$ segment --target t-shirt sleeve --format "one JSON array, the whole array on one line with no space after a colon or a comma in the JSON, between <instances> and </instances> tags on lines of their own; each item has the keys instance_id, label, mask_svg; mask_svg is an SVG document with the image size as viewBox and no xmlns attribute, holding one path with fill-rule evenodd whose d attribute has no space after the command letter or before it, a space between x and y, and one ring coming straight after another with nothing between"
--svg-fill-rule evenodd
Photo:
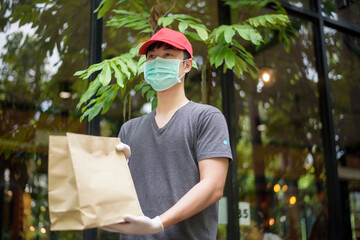
<instances>
[{"instance_id":1,"label":"t-shirt sleeve","mask_svg":"<svg viewBox=\"0 0 360 240\"><path fill-rule=\"evenodd\" d=\"M120 138L121 142L125 143L127 142L126 137L126 132L125 134L126 130L125 130L126 128L126 122L125 125L124 123L120 129L118 136Z\"/></svg>"},{"instance_id":2,"label":"t-shirt sleeve","mask_svg":"<svg viewBox=\"0 0 360 240\"><path fill-rule=\"evenodd\" d=\"M208 114L200 120L197 131L197 141L196 145L197 149L197 161L210 158L223 157L227 158L232 162L232 156L230 144L227 124L225 118L221 112L213 112Z\"/></svg>"}]
</instances>

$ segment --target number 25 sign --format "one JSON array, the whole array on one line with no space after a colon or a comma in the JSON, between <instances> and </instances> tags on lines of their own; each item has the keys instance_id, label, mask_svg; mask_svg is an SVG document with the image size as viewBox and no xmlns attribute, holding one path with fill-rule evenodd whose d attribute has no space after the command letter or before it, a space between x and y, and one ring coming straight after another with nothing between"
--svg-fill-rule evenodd
<instances>
[{"instance_id":1,"label":"number 25 sign","mask_svg":"<svg viewBox=\"0 0 360 240\"><path fill-rule=\"evenodd\" d=\"M249 226L250 224L250 218L251 220L250 211L250 203L248 202L239 202L239 224L243 226Z\"/></svg>"}]
</instances>

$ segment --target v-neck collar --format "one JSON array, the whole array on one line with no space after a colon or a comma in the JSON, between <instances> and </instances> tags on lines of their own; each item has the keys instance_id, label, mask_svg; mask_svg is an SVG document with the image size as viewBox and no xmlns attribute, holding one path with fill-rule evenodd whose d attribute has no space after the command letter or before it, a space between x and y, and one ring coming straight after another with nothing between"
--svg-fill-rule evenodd
<instances>
[{"instance_id":1,"label":"v-neck collar","mask_svg":"<svg viewBox=\"0 0 360 240\"><path fill-rule=\"evenodd\" d=\"M156 122L155 117L156 113L156 109L153 110L150 114L151 114L150 116L152 125L155 130L160 133L163 133L176 118L180 111L184 108L191 103L192 103L191 99L189 102L182 106L178 109L175 112L166 124L161 128L159 128L158 124Z\"/></svg>"}]
</instances>

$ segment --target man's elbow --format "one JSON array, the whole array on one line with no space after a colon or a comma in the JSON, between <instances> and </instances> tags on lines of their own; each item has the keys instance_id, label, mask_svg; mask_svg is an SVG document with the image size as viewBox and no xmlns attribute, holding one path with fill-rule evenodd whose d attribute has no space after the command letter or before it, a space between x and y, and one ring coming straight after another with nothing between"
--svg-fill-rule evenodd
<instances>
[{"instance_id":1,"label":"man's elbow","mask_svg":"<svg viewBox=\"0 0 360 240\"><path fill-rule=\"evenodd\" d=\"M215 192L214 190L214 196L213 194L214 198L214 202L218 201L223 197L224 189L222 188L218 188L218 190L217 188Z\"/></svg>"}]
</instances>

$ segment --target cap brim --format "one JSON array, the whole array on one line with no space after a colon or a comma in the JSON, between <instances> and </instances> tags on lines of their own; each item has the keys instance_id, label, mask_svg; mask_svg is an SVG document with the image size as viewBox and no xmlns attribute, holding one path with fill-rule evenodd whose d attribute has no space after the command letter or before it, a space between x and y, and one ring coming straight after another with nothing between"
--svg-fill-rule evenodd
<instances>
[{"instance_id":1,"label":"cap brim","mask_svg":"<svg viewBox=\"0 0 360 240\"><path fill-rule=\"evenodd\" d=\"M152 44L156 42L163 42L168 44L176 48L183 50L185 50L185 48L179 44L170 40L165 39L159 40L153 39L155 40L149 40L144 43L140 48L139 50L139 54L144 55L146 54L148 47Z\"/></svg>"}]
</instances>

